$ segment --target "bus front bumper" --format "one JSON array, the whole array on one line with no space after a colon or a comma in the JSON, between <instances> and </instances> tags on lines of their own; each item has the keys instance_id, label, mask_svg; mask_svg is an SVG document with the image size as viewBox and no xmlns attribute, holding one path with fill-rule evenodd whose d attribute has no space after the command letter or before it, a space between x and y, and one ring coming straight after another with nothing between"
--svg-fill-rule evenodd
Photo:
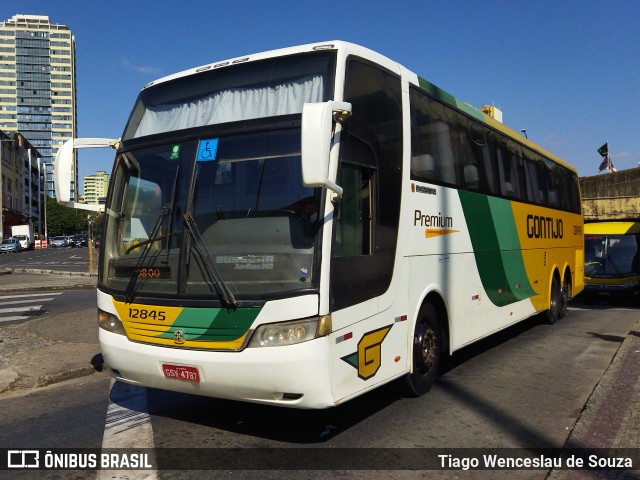
<instances>
[{"instance_id":1,"label":"bus front bumper","mask_svg":"<svg viewBox=\"0 0 640 480\"><path fill-rule=\"evenodd\" d=\"M247 348L239 352L205 351L155 346L132 342L122 335L99 329L99 339L104 360L112 376L118 380L147 387L228 399L298 408L327 408L335 405L331 389L327 337L289 346ZM163 366L176 367L187 367L190 371L197 370L197 381L167 378Z\"/></svg>"},{"instance_id":2,"label":"bus front bumper","mask_svg":"<svg viewBox=\"0 0 640 480\"><path fill-rule=\"evenodd\" d=\"M631 297L640 295L640 281L634 280L618 283L609 282L593 283L597 281L589 281L589 279L585 279L584 293L591 296L614 297L612 296L623 297Z\"/></svg>"}]
</instances>

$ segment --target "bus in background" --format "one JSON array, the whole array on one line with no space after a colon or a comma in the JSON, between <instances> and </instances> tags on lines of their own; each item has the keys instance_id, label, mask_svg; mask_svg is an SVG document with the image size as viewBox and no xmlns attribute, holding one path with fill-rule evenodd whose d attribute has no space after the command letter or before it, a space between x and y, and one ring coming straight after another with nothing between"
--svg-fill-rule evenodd
<instances>
[{"instance_id":1,"label":"bus in background","mask_svg":"<svg viewBox=\"0 0 640 480\"><path fill-rule=\"evenodd\" d=\"M141 89L121 139L76 139L65 143L55 162L56 192L65 192L75 148L109 146L117 149L106 206L97 295L100 345L105 363L114 378L137 385L245 401L301 408L329 408L394 380L408 396L427 393L435 379L441 357L538 313L551 324L567 313L567 300L583 289L583 222L576 170L520 135L382 55L352 43L333 41L248 55L205 65L154 81Z\"/></svg>"},{"instance_id":2,"label":"bus in background","mask_svg":"<svg viewBox=\"0 0 640 480\"><path fill-rule=\"evenodd\" d=\"M592 302L596 297L615 300L633 299L637 300L640 294L640 222L616 222L608 221L589 223L585 224L585 287L582 297L585 303Z\"/></svg>"}]
</instances>

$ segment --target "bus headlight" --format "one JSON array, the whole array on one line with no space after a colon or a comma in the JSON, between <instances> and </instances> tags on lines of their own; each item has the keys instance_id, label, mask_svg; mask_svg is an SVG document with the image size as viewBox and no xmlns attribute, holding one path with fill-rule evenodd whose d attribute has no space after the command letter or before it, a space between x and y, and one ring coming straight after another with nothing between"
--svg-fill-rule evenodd
<instances>
[{"instance_id":1,"label":"bus headlight","mask_svg":"<svg viewBox=\"0 0 640 480\"><path fill-rule=\"evenodd\" d=\"M265 324L259 326L254 333L248 347L266 347L291 345L303 342L326 335L331 332L331 316L323 316L300 320L286 322Z\"/></svg>"},{"instance_id":2,"label":"bus headlight","mask_svg":"<svg viewBox=\"0 0 640 480\"><path fill-rule=\"evenodd\" d=\"M104 329L110 332L122 335L126 335L122 322L114 315L110 313L98 309L98 319L99 327Z\"/></svg>"}]
</instances>

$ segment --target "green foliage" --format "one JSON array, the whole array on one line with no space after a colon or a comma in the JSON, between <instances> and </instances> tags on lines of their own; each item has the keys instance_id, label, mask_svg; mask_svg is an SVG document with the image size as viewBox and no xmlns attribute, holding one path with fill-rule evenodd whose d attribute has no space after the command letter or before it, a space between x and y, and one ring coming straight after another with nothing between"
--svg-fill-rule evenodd
<instances>
[{"instance_id":1,"label":"green foliage","mask_svg":"<svg viewBox=\"0 0 640 480\"><path fill-rule=\"evenodd\" d=\"M47 226L49 238L59 235L68 235L88 231L87 211L78 210L60 205L55 199L47 196L46 198L47 206Z\"/></svg>"},{"instance_id":2,"label":"green foliage","mask_svg":"<svg viewBox=\"0 0 640 480\"><path fill-rule=\"evenodd\" d=\"M92 237L99 235L101 235L103 222L104 214L103 212L87 212L87 217L89 217L90 224L90 232Z\"/></svg>"}]
</instances>

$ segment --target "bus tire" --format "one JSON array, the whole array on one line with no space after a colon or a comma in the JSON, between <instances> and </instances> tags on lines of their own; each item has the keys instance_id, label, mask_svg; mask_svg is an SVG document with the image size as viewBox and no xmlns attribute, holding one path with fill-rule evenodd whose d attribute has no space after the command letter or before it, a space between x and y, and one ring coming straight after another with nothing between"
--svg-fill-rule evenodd
<instances>
[{"instance_id":1,"label":"bus tire","mask_svg":"<svg viewBox=\"0 0 640 480\"><path fill-rule=\"evenodd\" d=\"M565 317L568 309L568 303L571 297L571 283L568 274L565 274L562 284L560 295L560 303L557 317L561 319Z\"/></svg>"},{"instance_id":2,"label":"bus tire","mask_svg":"<svg viewBox=\"0 0 640 480\"><path fill-rule=\"evenodd\" d=\"M429 392L437 376L440 361L442 336L437 311L431 303L424 303L419 312L413 337L412 360L412 371L402 378L400 385L402 393L408 396L417 397Z\"/></svg>"},{"instance_id":3,"label":"bus tire","mask_svg":"<svg viewBox=\"0 0 640 480\"><path fill-rule=\"evenodd\" d=\"M549 309L545 313L545 317L546 323L550 325L555 324L559 317L561 300L561 294L560 289L557 278L554 274L552 282L550 293L550 305Z\"/></svg>"}]
</instances>

